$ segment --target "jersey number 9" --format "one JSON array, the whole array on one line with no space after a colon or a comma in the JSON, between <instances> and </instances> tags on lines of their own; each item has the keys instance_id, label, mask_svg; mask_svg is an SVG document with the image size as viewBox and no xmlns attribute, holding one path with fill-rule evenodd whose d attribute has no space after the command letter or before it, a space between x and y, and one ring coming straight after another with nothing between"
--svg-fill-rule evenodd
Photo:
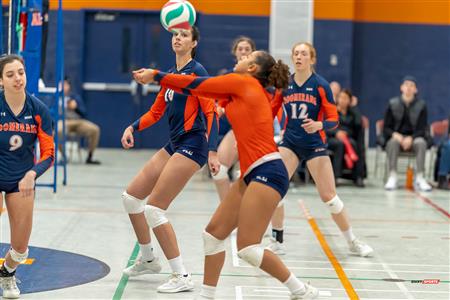
<instances>
[{"instance_id":1,"label":"jersey number 9","mask_svg":"<svg viewBox=\"0 0 450 300\"><path fill-rule=\"evenodd\" d=\"M19 135L12 135L9 141L11 148L10 146L9 151L14 151L21 147L23 144L23 140L21 136Z\"/></svg>"}]
</instances>

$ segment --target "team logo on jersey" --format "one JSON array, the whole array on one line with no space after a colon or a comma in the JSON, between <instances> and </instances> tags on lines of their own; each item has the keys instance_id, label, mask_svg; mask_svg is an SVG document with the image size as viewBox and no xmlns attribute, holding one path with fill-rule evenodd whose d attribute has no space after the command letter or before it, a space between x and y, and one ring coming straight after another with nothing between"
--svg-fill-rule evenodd
<instances>
[{"instance_id":1,"label":"team logo on jersey","mask_svg":"<svg viewBox=\"0 0 450 300\"><path fill-rule=\"evenodd\" d=\"M188 154L190 156L194 155L193 154L193 151L188 150L184 149L183 148L182 152Z\"/></svg>"},{"instance_id":2,"label":"team logo on jersey","mask_svg":"<svg viewBox=\"0 0 450 300\"><path fill-rule=\"evenodd\" d=\"M256 176L256 179L261 181L266 182L268 181L267 177L261 176Z\"/></svg>"},{"instance_id":3,"label":"team logo on jersey","mask_svg":"<svg viewBox=\"0 0 450 300\"><path fill-rule=\"evenodd\" d=\"M313 88L306 88L306 91L313 91Z\"/></svg>"},{"instance_id":4,"label":"team logo on jersey","mask_svg":"<svg viewBox=\"0 0 450 300\"><path fill-rule=\"evenodd\" d=\"M289 89L293 89L293 85L289 85L288 88Z\"/></svg>"},{"instance_id":5,"label":"team logo on jersey","mask_svg":"<svg viewBox=\"0 0 450 300\"><path fill-rule=\"evenodd\" d=\"M30 119L32 119L32 116L25 116L24 118L25 120Z\"/></svg>"},{"instance_id":6,"label":"team logo on jersey","mask_svg":"<svg viewBox=\"0 0 450 300\"><path fill-rule=\"evenodd\" d=\"M326 151L326 149L324 148L317 148L313 151L315 152L319 152Z\"/></svg>"},{"instance_id":7,"label":"team logo on jersey","mask_svg":"<svg viewBox=\"0 0 450 300\"><path fill-rule=\"evenodd\" d=\"M172 102L173 100L174 95L174 91L171 89L167 89L166 93L165 94L165 102Z\"/></svg>"},{"instance_id":8,"label":"team logo on jersey","mask_svg":"<svg viewBox=\"0 0 450 300\"><path fill-rule=\"evenodd\" d=\"M0 116L6 117L4 116L6 116L6 112L0 112Z\"/></svg>"}]
</instances>

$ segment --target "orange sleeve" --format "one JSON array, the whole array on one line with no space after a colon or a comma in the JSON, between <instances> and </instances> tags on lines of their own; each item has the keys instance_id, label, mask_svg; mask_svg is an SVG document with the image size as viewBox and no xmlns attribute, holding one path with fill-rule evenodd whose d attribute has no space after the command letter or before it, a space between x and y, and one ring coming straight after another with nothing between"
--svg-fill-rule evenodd
<instances>
[{"instance_id":1,"label":"orange sleeve","mask_svg":"<svg viewBox=\"0 0 450 300\"><path fill-rule=\"evenodd\" d=\"M321 111L325 116L324 120L322 121L324 130L336 128L338 124L339 118L339 117L336 106L333 101L329 101L329 97L331 92L332 91L326 92L326 90L321 86L318 87L319 94L321 98ZM330 99L332 99L332 95L331 97Z\"/></svg>"},{"instance_id":2,"label":"orange sleeve","mask_svg":"<svg viewBox=\"0 0 450 300\"><path fill-rule=\"evenodd\" d=\"M161 119L164 113L166 108L165 97L166 89L162 88L157 95L155 101L148 111L132 124L135 131L140 131L151 126Z\"/></svg>"},{"instance_id":3,"label":"orange sleeve","mask_svg":"<svg viewBox=\"0 0 450 300\"><path fill-rule=\"evenodd\" d=\"M49 113L47 115L43 111L43 116L39 115L34 116L37 123L37 137L39 141L40 151L40 158L37 164L31 169L37 173L36 178L42 175L52 164L54 160L55 148L53 136L53 131L52 120Z\"/></svg>"},{"instance_id":4,"label":"orange sleeve","mask_svg":"<svg viewBox=\"0 0 450 300\"><path fill-rule=\"evenodd\" d=\"M213 151L217 151L218 129L219 129L218 124L219 124L217 112L215 102L208 98L198 97L199 102L200 106L206 117L207 123L207 132L208 138L209 150Z\"/></svg>"},{"instance_id":5,"label":"orange sleeve","mask_svg":"<svg viewBox=\"0 0 450 300\"><path fill-rule=\"evenodd\" d=\"M214 101L214 99L227 100L233 95L242 94L246 88L242 88L246 83L246 78L241 75L233 73L214 77L197 77L190 75L170 74L154 70L155 74L154 79L160 83L164 87L169 88L186 95L192 95L201 97L210 98L210 101Z\"/></svg>"}]
</instances>

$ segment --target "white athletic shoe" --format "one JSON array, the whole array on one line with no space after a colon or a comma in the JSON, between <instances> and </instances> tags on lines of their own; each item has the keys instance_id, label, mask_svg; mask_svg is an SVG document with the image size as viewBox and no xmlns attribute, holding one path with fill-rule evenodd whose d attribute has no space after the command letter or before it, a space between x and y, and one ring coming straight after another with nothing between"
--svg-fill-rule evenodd
<instances>
[{"instance_id":1,"label":"white athletic shoe","mask_svg":"<svg viewBox=\"0 0 450 300\"><path fill-rule=\"evenodd\" d=\"M157 291L161 293L175 293L187 291L192 291L194 288L194 284L192 280L191 274L187 274L186 276L176 273L172 273L169 277L167 282L161 285L157 288Z\"/></svg>"},{"instance_id":2,"label":"white athletic shoe","mask_svg":"<svg viewBox=\"0 0 450 300\"><path fill-rule=\"evenodd\" d=\"M349 250L354 254L356 254L362 257L366 257L370 256L373 252L373 249L368 245L357 239L354 239L349 246Z\"/></svg>"},{"instance_id":3,"label":"white athletic shoe","mask_svg":"<svg viewBox=\"0 0 450 300\"><path fill-rule=\"evenodd\" d=\"M308 283L305 283L305 292L301 293L293 293L290 298L291 300L310 299L316 299L319 295L319 290Z\"/></svg>"},{"instance_id":4,"label":"white athletic shoe","mask_svg":"<svg viewBox=\"0 0 450 300\"><path fill-rule=\"evenodd\" d=\"M423 192L427 192L432 190L432 188L423 177L417 177L415 181L415 190L421 191Z\"/></svg>"},{"instance_id":5,"label":"white athletic shoe","mask_svg":"<svg viewBox=\"0 0 450 300\"><path fill-rule=\"evenodd\" d=\"M162 268L159 262L159 260L156 256L152 261L148 262L144 261L143 262L141 257L136 260L134 264L128 267L123 270L123 274L128 275L126 276L132 277L141 275L146 274L156 274L160 272Z\"/></svg>"},{"instance_id":6,"label":"white athletic shoe","mask_svg":"<svg viewBox=\"0 0 450 300\"><path fill-rule=\"evenodd\" d=\"M8 277L0 277L0 286L3 291L3 298L6 299L18 299L20 295L20 291L17 286L15 276L10 276Z\"/></svg>"},{"instance_id":7,"label":"white athletic shoe","mask_svg":"<svg viewBox=\"0 0 450 300\"><path fill-rule=\"evenodd\" d=\"M286 253L284 244L281 243L277 241L273 238L270 238L270 241L267 247L265 248L270 250L273 252L278 255L285 255Z\"/></svg>"},{"instance_id":8,"label":"white athletic shoe","mask_svg":"<svg viewBox=\"0 0 450 300\"><path fill-rule=\"evenodd\" d=\"M397 189L397 178L394 176L389 176L389 177L384 187L387 190L393 190Z\"/></svg>"}]
</instances>

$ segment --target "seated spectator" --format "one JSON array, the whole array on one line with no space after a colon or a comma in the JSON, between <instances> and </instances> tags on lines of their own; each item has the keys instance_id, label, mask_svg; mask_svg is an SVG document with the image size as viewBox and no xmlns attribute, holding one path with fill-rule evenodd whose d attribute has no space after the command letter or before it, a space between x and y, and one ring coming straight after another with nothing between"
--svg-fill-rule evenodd
<instances>
[{"instance_id":1,"label":"seated spectator","mask_svg":"<svg viewBox=\"0 0 450 300\"><path fill-rule=\"evenodd\" d=\"M448 176L450 172L450 116L449 114L448 124L449 122L448 131L448 135L446 140L440 145L438 149L438 153L436 161L437 176L438 184L439 189L449 190L449 178Z\"/></svg>"},{"instance_id":2,"label":"seated spectator","mask_svg":"<svg viewBox=\"0 0 450 300\"><path fill-rule=\"evenodd\" d=\"M352 94L349 89L343 89L338 95L336 101L337 108L339 115L339 126L335 129L327 131L329 149L333 152L332 159L334 172L336 179L343 176L344 162L346 169L352 170L351 178L357 187L364 187L363 177L364 179L364 135L360 113L351 106Z\"/></svg>"},{"instance_id":3,"label":"seated spectator","mask_svg":"<svg viewBox=\"0 0 450 300\"><path fill-rule=\"evenodd\" d=\"M416 159L416 165L415 188L422 191L430 191L431 187L424 178L424 170L426 150L431 142L427 118L427 109L425 101L417 97L418 91L415 78L411 76L406 76L403 81L400 87L401 95L390 99L388 107L385 113L383 134L382 138L379 142L386 149L389 168L389 177L385 185L385 190L393 190L397 188L397 166L398 156L401 151L410 152L414 152Z\"/></svg>"},{"instance_id":4,"label":"seated spectator","mask_svg":"<svg viewBox=\"0 0 450 300\"><path fill-rule=\"evenodd\" d=\"M86 119L86 109L82 98L71 90L71 84L69 78L64 79L65 110L66 126L66 134L73 134L87 138L88 156L86 160L86 164L100 164L99 160L94 160L93 157L94 152L98 145L100 134L100 127ZM58 134L61 139L62 136L62 123L58 127ZM65 157L63 161L66 161Z\"/></svg>"}]
</instances>

